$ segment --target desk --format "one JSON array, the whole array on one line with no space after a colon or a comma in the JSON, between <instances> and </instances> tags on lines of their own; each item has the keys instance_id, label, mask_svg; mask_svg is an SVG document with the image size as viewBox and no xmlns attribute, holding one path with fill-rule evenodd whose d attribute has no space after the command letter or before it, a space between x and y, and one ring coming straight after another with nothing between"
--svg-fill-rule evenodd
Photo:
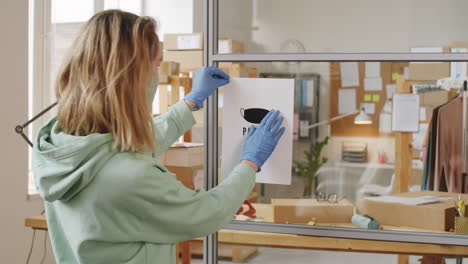
<instances>
[{"instance_id":1,"label":"desk","mask_svg":"<svg viewBox=\"0 0 468 264\"><path fill-rule=\"evenodd\" d=\"M280 248L320 250L372 253L389 254L414 255L421 255L425 258L434 257L441 260L443 256L454 257L468 257L468 247L460 246L452 246L395 242L386 242L380 241L317 237L296 235L244 231L230 230L220 230L219 235L219 242L228 244ZM26 218L25 225L34 229L47 229L47 225L45 216L35 216ZM270 205L266 204L253 204L257 210L257 215L262 215L266 221L272 220L272 209ZM402 228L383 226L387 230L402 230ZM336 224L340 226L345 226L348 224ZM194 240L201 240L204 238L198 238ZM411 231L416 231L412 228Z\"/></svg>"}]
</instances>

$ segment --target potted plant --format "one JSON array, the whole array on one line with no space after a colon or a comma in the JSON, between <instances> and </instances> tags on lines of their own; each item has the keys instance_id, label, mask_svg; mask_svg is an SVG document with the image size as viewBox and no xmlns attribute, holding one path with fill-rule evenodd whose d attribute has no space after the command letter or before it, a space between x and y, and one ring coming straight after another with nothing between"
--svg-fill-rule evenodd
<instances>
[{"instance_id":1,"label":"potted plant","mask_svg":"<svg viewBox=\"0 0 468 264\"><path fill-rule=\"evenodd\" d=\"M329 137L327 136L321 141L314 145L312 152L306 151L304 153L307 160L301 161L294 161L295 169L298 174L303 177L304 185L303 197L310 197L316 190L318 184L317 179L317 173L321 166L329 160L326 158L321 156L322 149L328 144Z\"/></svg>"}]
</instances>

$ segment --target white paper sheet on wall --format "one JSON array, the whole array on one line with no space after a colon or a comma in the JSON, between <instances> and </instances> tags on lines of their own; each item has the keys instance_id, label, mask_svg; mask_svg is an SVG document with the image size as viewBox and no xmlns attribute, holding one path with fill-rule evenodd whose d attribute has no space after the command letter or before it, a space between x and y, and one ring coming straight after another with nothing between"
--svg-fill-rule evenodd
<instances>
[{"instance_id":1,"label":"white paper sheet on wall","mask_svg":"<svg viewBox=\"0 0 468 264\"><path fill-rule=\"evenodd\" d=\"M341 86L344 87L355 87L360 85L359 82L359 74L358 63L356 62L342 62L341 64L340 62L341 82Z\"/></svg>"},{"instance_id":2,"label":"white paper sheet on wall","mask_svg":"<svg viewBox=\"0 0 468 264\"><path fill-rule=\"evenodd\" d=\"M366 78L379 78L381 77L380 68L380 62L366 62L365 65L365 70Z\"/></svg>"},{"instance_id":3,"label":"white paper sheet on wall","mask_svg":"<svg viewBox=\"0 0 468 264\"><path fill-rule=\"evenodd\" d=\"M419 117L420 113L419 108L419 96L416 94L395 94L393 98L392 128L393 131L408 132L418 132L419 128Z\"/></svg>"},{"instance_id":4,"label":"white paper sheet on wall","mask_svg":"<svg viewBox=\"0 0 468 264\"><path fill-rule=\"evenodd\" d=\"M424 123L419 125L419 131L415 133L413 133L413 140L412 145L414 149L422 150L423 146L423 142L427 132L429 125L428 123Z\"/></svg>"},{"instance_id":5,"label":"white paper sheet on wall","mask_svg":"<svg viewBox=\"0 0 468 264\"><path fill-rule=\"evenodd\" d=\"M363 103L362 102L361 107L364 108L365 113L370 114L375 114L375 104L373 103Z\"/></svg>"},{"instance_id":6,"label":"white paper sheet on wall","mask_svg":"<svg viewBox=\"0 0 468 264\"><path fill-rule=\"evenodd\" d=\"M395 95L396 89L396 84L387 84L386 87L386 94L387 98L393 98L394 93Z\"/></svg>"},{"instance_id":7,"label":"white paper sheet on wall","mask_svg":"<svg viewBox=\"0 0 468 264\"><path fill-rule=\"evenodd\" d=\"M339 89L338 104L338 110L339 114L345 114L350 113L356 111L356 89Z\"/></svg>"},{"instance_id":8,"label":"white paper sheet on wall","mask_svg":"<svg viewBox=\"0 0 468 264\"><path fill-rule=\"evenodd\" d=\"M392 131L392 115L388 113L382 113L380 114L379 123L379 132L384 133L391 133Z\"/></svg>"},{"instance_id":9,"label":"white paper sheet on wall","mask_svg":"<svg viewBox=\"0 0 468 264\"><path fill-rule=\"evenodd\" d=\"M421 107L420 110L420 121L426 121L427 117L426 116L426 109L425 107Z\"/></svg>"},{"instance_id":10,"label":"white paper sheet on wall","mask_svg":"<svg viewBox=\"0 0 468 264\"><path fill-rule=\"evenodd\" d=\"M365 78L364 81L364 90L367 91L381 91L382 89L382 78Z\"/></svg>"},{"instance_id":11,"label":"white paper sheet on wall","mask_svg":"<svg viewBox=\"0 0 468 264\"><path fill-rule=\"evenodd\" d=\"M293 135L294 103L294 79L288 79L243 78L231 78L231 83L224 87L223 118L224 121L222 133L222 174L225 178L232 170L239 163L248 129L251 125L258 126L257 122L259 122L258 115L262 115L273 109L280 110L284 120L283 126L287 129L272 155L264 165L261 172L256 175L256 183L282 184L291 185L291 179L292 151Z\"/></svg>"}]
</instances>

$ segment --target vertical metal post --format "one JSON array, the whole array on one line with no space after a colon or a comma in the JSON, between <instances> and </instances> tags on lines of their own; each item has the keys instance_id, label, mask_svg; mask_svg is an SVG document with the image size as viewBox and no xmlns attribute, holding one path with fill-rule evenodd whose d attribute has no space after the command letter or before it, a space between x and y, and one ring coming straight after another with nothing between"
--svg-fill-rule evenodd
<instances>
[{"instance_id":1,"label":"vertical metal post","mask_svg":"<svg viewBox=\"0 0 468 264\"><path fill-rule=\"evenodd\" d=\"M218 94L217 90L213 95L209 97L204 108L205 131L204 136L205 141L204 156L205 178L205 189L208 190L215 187L218 183L218 110ZM213 65L212 56L217 53L217 0L204 0L204 7L205 13L204 34L205 38L204 45L204 65L209 66ZM204 238L204 264L217 264L218 252L218 234L214 233Z\"/></svg>"},{"instance_id":2,"label":"vertical metal post","mask_svg":"<svg viewBox=\"0 0 468 264\"><path fill-rule=\"evenodd\" d=\"M466 139L467 119L466 121L467 115L467 82L465 79L462 91L463 106L462 113L463 111L462 120L462 161L461 159L462 167L462 176L461 174L462 180L461 193L465 193L466 180L467 176L466 163L466 154L467 156L466 150L467 144Z\"/></svg>"}]
</instances>

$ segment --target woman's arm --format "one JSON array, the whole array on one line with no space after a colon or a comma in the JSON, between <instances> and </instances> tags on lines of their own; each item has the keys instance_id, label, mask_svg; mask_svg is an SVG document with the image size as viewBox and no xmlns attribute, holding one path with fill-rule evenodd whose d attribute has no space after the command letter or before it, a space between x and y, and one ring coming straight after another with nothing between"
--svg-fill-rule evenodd
<instances>
[{"instance_id":1,"label":"woman's arm","mask_svg":"<svg viewBox=\"0 0 468 264\"><path fill-rule=\"evenodd\" d=\"M196 105L195 103L187 100L184 100L187 106L193 111L195 109Z\"/></svg>"},{"instance_id":2,"label":"woman's arm","mask_svg":"<svg viewBox=\"0 0 468 264\"><path fill-rule=\"evenodd\" d=\"M168 112L153 119L153 126L154 136L156 140L156 149L155 156L158 156L180 138L184 133L195 125L196 122L192 113L192 106L186 101L181 101L176 104L170 108L169 112Z\"/></svg>"}]
</instances>

